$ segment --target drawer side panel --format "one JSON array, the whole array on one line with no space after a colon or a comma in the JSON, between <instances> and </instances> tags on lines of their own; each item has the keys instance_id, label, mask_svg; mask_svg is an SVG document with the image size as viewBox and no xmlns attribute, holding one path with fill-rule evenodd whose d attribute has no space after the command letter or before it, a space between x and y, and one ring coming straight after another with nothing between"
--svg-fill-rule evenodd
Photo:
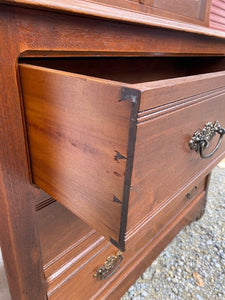
<instances>
[{"instance_id":1,"label":"drawer side panel","mask_svg":"<svg viewBox=\"0 0 225 300\"><path fill-rule=\"evenodd\" d=\"M100 80L65 72L24 64L20 66L21 77L24 100L25 113L32 173L34 183L78 216L85 222L108 238L112 238L118 241L119 237L120 223L128 140L131 104L129 101L119 102L121 94L121 88L119 84L111 84Z\"/></svg>"}]
</instances>

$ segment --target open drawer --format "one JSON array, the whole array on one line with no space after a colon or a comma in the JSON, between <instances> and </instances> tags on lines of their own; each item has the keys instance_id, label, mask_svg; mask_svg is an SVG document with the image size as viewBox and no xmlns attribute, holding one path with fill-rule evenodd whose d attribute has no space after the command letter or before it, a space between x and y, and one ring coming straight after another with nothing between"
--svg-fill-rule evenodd
<instances>
[{"instance_id":1,"label":"open drawer","mask_svg":"<svg viewBox=\"0 0 225 300\"><path fill-rule=\"evenodd\" d=\"M203 179L221 158L225 151L225 141L221 143L219 149L210 157L204 160L195 150L191 150L189 143L195 131L204 127L205 123L219 121L225 128L225 75L223 58L84 58L71 59L33 60L20 63L20 71L30 158L33 182L116 245L120 249L124 250L126 242L132 238L138 239L140 232L150 230L151 219L157 214L173 204L178 195L189 193L195 181ZM211 128L212 136L207 136L208 150L201 145L202 156L212 152L216 146L218 139L222 140L222 134L216 134L216 128Z\"/></svg>"}]
</instances>

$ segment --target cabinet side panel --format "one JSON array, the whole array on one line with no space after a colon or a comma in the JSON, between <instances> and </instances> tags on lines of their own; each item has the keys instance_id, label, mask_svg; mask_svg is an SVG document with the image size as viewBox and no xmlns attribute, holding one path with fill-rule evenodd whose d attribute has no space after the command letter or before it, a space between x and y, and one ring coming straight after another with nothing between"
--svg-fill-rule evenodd
<instances>
[{"instance_id":1,"label":"cabinet side panel","mask_svg":"<svg viewBox=\"0 0 225 300\"><path fill-rule=\"evenodd\" d=\"M1 46L0 59L0 145L1 143L0 152L0 242L12 299L19 300L46 299L46 290L39 245L37 234L34 211L34 206L32 202L41 196L37 190L31 186L29 179L23 126L21 114L19 88L18 90L16 65L18 54L18 49L17 36L15 28L15 23L14 8L8 8L1 5L0 14L0 42Z\"/></svg>"}]
</instances>

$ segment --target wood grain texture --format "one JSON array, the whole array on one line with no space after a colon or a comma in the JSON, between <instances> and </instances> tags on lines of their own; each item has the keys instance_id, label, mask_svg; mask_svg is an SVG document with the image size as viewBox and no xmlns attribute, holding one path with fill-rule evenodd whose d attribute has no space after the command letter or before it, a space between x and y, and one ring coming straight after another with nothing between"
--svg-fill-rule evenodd
<instances>
[{"instance_id":1,"label":"wood grain texture","mask_svg":"<svg viewBox=\"0 0 225 300\"><path fill-rule=\"evenodd\" d=\"M202 182L199 187L199 190L180 213L171 221L169 225L161 229L154 238L150 240L148 234L142 237L142 240L122 254L124 258L118 270L111 277L104 281L98 280L92 276L98 268L102 266L107 257L117 252L116 248L103 239L100 247L96 244L93 249L87 247L84 240L83 243L85 246L80 248L78 257L84 257L80 260L71 258L67 265L71 265L67 270L63 270L63 275L53 288L52 283L49 282L48 299L60 300L78 298L82 300L91 299L119 299L128 288L140 275L159 253L164 248L166 243L172 239L182 227L199 217L205 202L205 193L201 190L205 188L205 184ZM49 237L52 235L49 230ZM55 219L55 224L57 224L57 219ZM67 222L64 218L65 225ZM87 284L89 288L86 288Z\"/></svg>"},{"instance_id":2,"label":"wood grain texture","mask_svg":"<svg viewBox=\"0 0 225 300\"><path fill-rule=\"evenodd\" d=\"M1 242L3 246L3 254L9 280L12 298L16 300L21 299L46 299L46 288L43 273L43 265L36 228L36 221L35 204L45 201L49 196L31 185L29 181L29 169L25 147L25 143L20 104L20 91L17 81L17 60L21 54L42 56L51 55L118 55L126 56L133 55L139 56L164 55L224 55L224 34L216 30L206 29L200 26L192 26L181 22L167 21L157 18L134 13L126 13L113 9L104 8L103 11L98 11L99 5L87 7L85 1L61 1L61 8L58 1L0 1L5 3L16 5L13 7L1 5L0 16L0 38L2 47L0 56L1 118L1 204ZM169 227L167 238L163 235L150 247L146 240L145 254L134 256L133 264L125 264L128 270L119 277L102 285L97 294L104 298L115 295L114 289L117 295L131 284L149 263L149 259L157 255L182 226ZM193 207L190 213L184 212L179 224L183 223L186 218L193 219L200 205L201 201ZM74 289L73 282L77 282L77 277L71 277L70 283L65 288L71 286L66 292L67 297ZM103 263L100 253L97 267ZM40 9L53 10L61 13L46 12ZM27 5L35 9L21 8L20 5ZM88 18L76 15L92 16ZM137 255L139 249L134 249ZM109 22L114 18L115 22Z\"/></svg>"},{"instance_id":3,"label":"wood grain texture","mask_svg":"<svg viewBox=\"0 0 225 300\"><path fill-rule=\"evenodd\" d=\"M70 278L72 273L76 272L76 270L82 267L82 264L87 264L88 259L87 255L92 256L104 246L105 242L103 237L98 234L86 224L84 223L77 217L57 202L55 202L37 212L38 227L41 245L45 276L48 284L48 293L51 294L56 289Z\"/></svg>"},{"instance_id":4,"label":"wood grain texture","mask_svg":"<svg viewBox=\"0 0 225 300\"><path fill-rule=\"evenodd\" d=\"M137 84L136 87L142 90L142 97L140 105L140 111L146 111L150 108L151 109L177 101L182 100L185 102L191 101L192 97L199 97L196 95L204 96L204 93L212 91L212 94L214 89L219 89L224 87L224 83L225 77L224 71L216 72L178 78L174 78L166 80L146 83L141 84ZM148 115L148 112L143 113ZM140 118L142 115L140 113Z\"/></svg>"},{"instance_id":5,"label":"wood grain texture","mask_svg":"<svg viewBox=\"0 0 225 300\"><path fill-rule=\"evenodd\" d=\"M20 64L33 180L35 184L43 189L107 238L117 242L119 248L124 249L124 243L134 235L136 242L152 225L151 217L169 205L174 205L175 198L187 189L198 176L205 176L220 157L224 154L225 146L210 160L203 160L189 149L188 144L193 133L207 122L219 120L225 123L223 113L225 88L224 90L225 75L224 71L137 84L128 84L117 82L117 72L109 67L110 59L103 59L103 61L89 60L93 67L96 62L95 71L87 71L84 60L71 60L64 64L65 60L33 61L34 65ZM184 66L167 74L155 72L153 63L153 70L149 69L150 79L155 79L190 73L189 67ZM132 100L134 90L141 95L140 107L137 102L135 110L131 109L130 102L121 107L117 99ZM134 81L128 67L128 73L122 71L118 78ZM70 72L82 69L82 63L84 67L83 72L100 77L91 77ZM129 62L129 60L116 59L120 66ZM134 66L142 60L132 61ZM69 72L55 70L59 67ZM136 127L137 110L140 109ZM221 60L221 68L224 68L224 60ZM143 71L146 80L149 73ZM162 176L158 168L165 170ZM36 66L34 63L44 65L45 67ZM215 139L212 143L211 150L215 145ZM114 81L102 79L104 76ZM45 68L49 65L56 69ZM172 164L167 168L168 160ZM177 213L182 209L177 207ZM103 106L107 100L107 107ZM134 156L134 170L132 166ZM109 113L108 106L112 108ZM147 58L143 62L147 64Z\"/></svg>"},{"instance_id":6,"label":"wood grain texture","mask_svg":"<svg viewBox=\"0 0 225 300\"><path fill-rule=\"evenodd\" d=\"M119 237L121 210L121 205L115 198L122 202L123 196L124 176L126 163L131 104L127 102L120 102L121 85L105 81L74 74L47 69L35 66L21 65L20 69L26 115L26 121L28 133L32 172L34 183L51 195L104 235L117 241ZM124 159L116 156L118 152Z\"/></svg>"},{"instance_id":7,"label":"wood grain texture","mask_svg":"<svg viewBox=\"0 0 225 300\"><path fill-rule=\"evenodd\" d=\"M42 253L44 269L48 269L48 273L45 273L46 277L50 277L49 270L53 264L57 264L56 261L57 261L68 252L75 248L78 243L85 238L87 238L94 233L94 230L84 223L77 217L57 202L56 201L43 208L36 213L37 215L38 227L41 244Z\"/></svg>"},{"instance_id":8,"label":"wood grain texture","mask_svg":"<svg viewBox=\"0 0 225 300\"><path fill-rule=\"evenodd\" d=\"M162 105L156 112L150 110L148 116L140 118L137 128L137 133L132 181L132 186L129 204L128 223L128 230L137 225L137 221L148 216L148 212L151 212L179 191L190 181L203 173L207 173L210 168L224 155L225 147L225 143L223 143L217 153L211 158L207 160L201 159L199 155L195 151L191 151L188 145L191 138L195 131L204 126L208 121L214 122L219 119L222 124L225 124L224 112L225 104L224 100L225 92L224 87L217 92L214 90L204 95L195 95L195 102L192 96L189 106L187 97L185 104L178 104L172 108L164 108ZM218 137L211 141L208 153L214 149L218 139ZM206 80L205 91L209 87ZM158 172L159 169L164 172Z\"/></svg>"},{"instance_id":9,"label":"wood grain texture","mask_svg":"<svg viewBox=\"0 0 225 300\"><path fill-rule=\"evenodd\" d=\"M140 214L136 213L136 223L130 227L130 225L134 220L135 223L135 217L132 221L129 217L132 216L133 218L133 211L128 211L128 223L126 235L126 250L137 246L136 245L137 241L142 241L143 237L148 238L149 241L152 240L171 222L187 207L194 198L199 196L205 189L206 180L203 173L203 176L196 178L186 185L180 189L178 193L169 198L164 201L154 209L150 210L147 204L144 206L149 210L146 214L144 218L140 218L142 210L142 207L140 210ZM131 202L132 200L132 191L131 193ZM190 194L190 198L186 195Z\"/></svg>"},{"instance_id":10,"label":"wood grain texture","mask_svg":"<svg viewBox=\"0 0 225 300\"><path fill-rule=\"evenodd\" d=\"M174 31L161 28L156 28L144 26L136 26L133 24L127 24L74 16L44 12L38 13L30 9L18 9L18 13L16 17L16 21L18 30L18 38L20 41L20 53L32 51L33 55L42 51L64 51L72 51L77 52L81 51L84 55L88 52L98 52L98 55L115 52L120 53L124 56L130 53L153 55L179 54L180 55L196 55L219 54L224 55L224 50L225 41L219 38L201 35L192 34L187 32ZM52 39L46 39L46 34L53 37ZM179 43L175 42L179 39Z\"/></svg>"},{"instance_id":11,"label":"wood grain texture","mask_svg":"<svg viewBox=\"0 0 225 300\"><path fill-rule=\"evenodd\" d=\"M12 299L46 299L46 289L39 246L34 215L34 207L32 202L41 195L31 186L29 181L27 160L20 102L20 98L17 77L16 58L18 51L18 44L15 26L11 20L14 19L14 8L0 10L0 41L1 45L0 62L0 117L1 121L0 140L1 145L0 150L0 189L1 193L0 202L0 231L1 247Z\"/></svg>"},{"instance_id":12,"label":"wood grain texture","mask_svg":"<svg viewBox=\"0 0 225 300\"><path fill-rule=\"evenodd\" d=\"M219 37L223 38L225 34L220 31L202 26L198 25L190 24L186 22L170 20L169 18L162 18L132 11L127 11L127 10L114 7L107 6L92 2L80 0L66 0L64 1L58 0L1 0L0 3L6 3L12 5L32 7L32 8L48 10L54 10L66 13L84 15L113 20L132 23L165 28L175 30L189 32L206 35Z\"/></svg>"},{"instance_id":13,"label":"wood grain texture","mask_svg":"<svg viewBox=\"0 0 225 300\"><path fill-rule=\"evenodd\" d=\"M202 209L205 205L205 193L196 198L178 217L170 224L152 241L148 245L148 239L145 240L145 246L141 248L141 243L137 248L133 248L134 253L133 260L128 263L126 271L127 271L126 280L122 274L116 278L116 282L113 283L118 288L115 290L113 290L108 287L99 293L98 292L96 299L98 299L97 297L102 297L102 299L113 300L117 297L120 298L129 287L146 269L156 258L159 254L172 240L179 232L183 227L191 223L193 220L198 219L202 212Z\"/></svg>"}]
</instances>

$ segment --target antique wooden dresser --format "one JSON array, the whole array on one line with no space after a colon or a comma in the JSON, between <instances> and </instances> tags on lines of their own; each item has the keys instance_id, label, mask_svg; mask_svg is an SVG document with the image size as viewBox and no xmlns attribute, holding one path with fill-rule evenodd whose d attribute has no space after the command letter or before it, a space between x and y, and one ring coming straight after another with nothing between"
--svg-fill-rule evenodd
<instances>
[{"instance_id":1,"label":"antique wooden dresser","mask_svg":"<svg viewBox=\"0 0 225 300\"><path fill-rule=\"evenodd\" d=\"M1 140L0 157L1 187L0 208L0 241L12 299L40 299L61 300L118 299L183 227L201 216L204 211L210 171L225 155L225 65L225 1L189 0L108 0L83 1L79 0L6 0L0 2L0 106Z\"/></svg>"}]
</instances>

